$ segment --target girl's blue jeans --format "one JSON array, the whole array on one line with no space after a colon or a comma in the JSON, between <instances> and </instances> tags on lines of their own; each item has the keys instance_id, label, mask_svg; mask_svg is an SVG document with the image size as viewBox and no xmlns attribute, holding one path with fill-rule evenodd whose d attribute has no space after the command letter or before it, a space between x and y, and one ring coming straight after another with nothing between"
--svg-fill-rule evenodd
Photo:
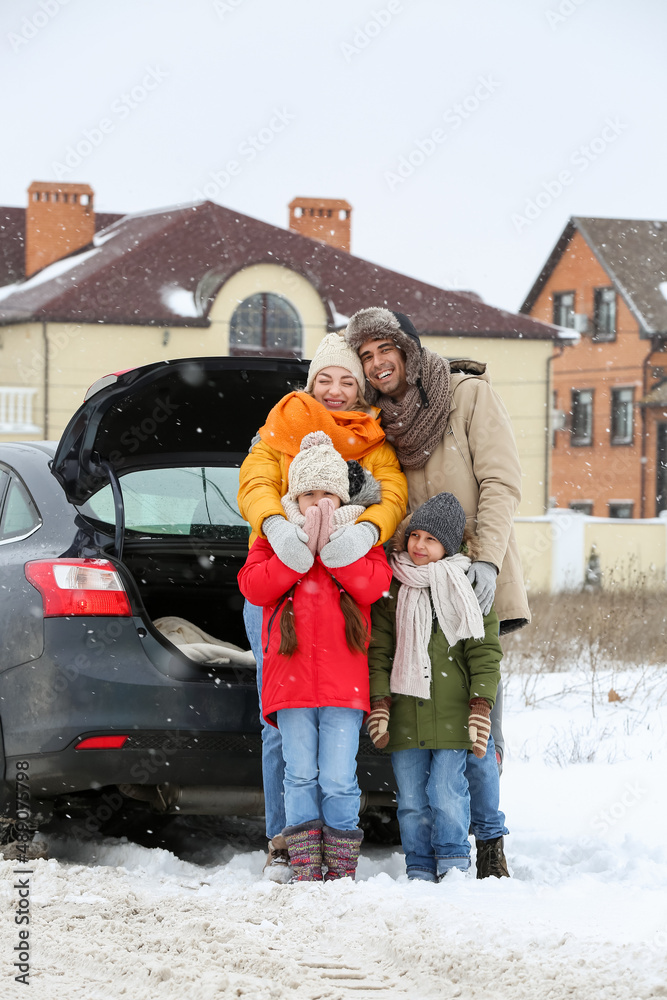
<instances>
[{"instance_id":1,"label":"girl's blue jeans","mask_svg":"<svg viewBox=\"0 0 667 1000\"><path fill-rule=\"evenodd\" d=\"M359 709L340 707L322 707L318 708L290 708L277 711L277 722L282 737L285 765L284 794L286 825L290 826L321 818L327 826L340 830L355 830L358 826L360 795L356 772L356 763L363 712Z\"/></svg>"}]
</instances>

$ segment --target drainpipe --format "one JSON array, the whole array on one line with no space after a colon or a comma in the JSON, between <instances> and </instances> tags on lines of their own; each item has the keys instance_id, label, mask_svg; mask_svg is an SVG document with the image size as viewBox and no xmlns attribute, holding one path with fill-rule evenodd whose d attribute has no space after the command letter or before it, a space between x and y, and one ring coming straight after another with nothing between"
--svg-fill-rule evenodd
<instances>
[{"instance_id":1,"label":"drainpipe","mask_svg":"<svg viewBox=\"0 0 667 1000\"><path fill-rule=\"evenodd\" d=\"M551 365L554 360L561 357L565 349L566 344L559 344L553 349L559 353L553 353L547 358L546 367L546 383L547 405L546 411L547 415L545 459L544 486L545 493L544 498L544 512L548 514L549 505L550 467L551 441L552 432L551 429L551 398L552 394L551 385Z\"/></svg>"},{"instance_id":2,"label":"drainpipe","mask_svg":"<svg viewBox=\"0 0 667 1000\"><path fill-rule=\"evenodd\" d=\"M644 519L646 515L646 477L647 455L646 425L647 425L646 411L647 409L646 405L641 405L641 447L640 470L640 518ZM651 338L651 347L648 354L644 360L642 367L642 398L646 397L648 390L648 364L655 350L655 346Z\"/></svg>"},{"instance_id":3,"label":"drainpipe","mask_svg":"<svg viewBox=\"0 0 667 1000\"><path fill-rule=\"evenodd\" d=\"M49 403L49 348L47 330L47 323L43 321L42 325L43 341L44 373L43 378L44 382L43 386L44 406L44 440L49 440L49 419L48 415Z\"/></svg>"}]
</instances>

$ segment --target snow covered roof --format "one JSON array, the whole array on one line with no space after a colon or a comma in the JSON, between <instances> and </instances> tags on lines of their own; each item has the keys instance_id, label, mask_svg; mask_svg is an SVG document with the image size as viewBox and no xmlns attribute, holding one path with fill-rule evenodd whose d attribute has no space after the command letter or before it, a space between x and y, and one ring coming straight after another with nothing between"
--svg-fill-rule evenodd
<instances>
[{"instance_id":1,"label":"snow covered roof","mask_svg":"<svg viewBox=\"0 0 667 1000\"><path fill-rule=\"evenodd\" d=\"M409 314L420 333L548 340L557 339L558 329L533 319L494 308L470 293L445 290L379 266L317 241L206 201L122 217L94 238L93 245L67 257L66 270L57 271L63 260L28 280L5 289L0 306L0 325L33 320L178 326L209 326L208 313L219 288L232 274L252 264L274 263L300 273L315 287L328 311L332 327L364 306L385 305Z\"/></svg>"},{"instance_id":2,"label":"snow covered roof","mask_svg":"<svg viewBox=\"0 0 667 1000\"><path fill-rule=\"evenodd\" d=\"M649 334L667 332L667 301L663 289L667 280L667 222L659 221L579 217L570 219L550 256L520 309L521 314L529 312L566 249L576 230L580 232L642 329Z\"/></svg>"}]
</instances>

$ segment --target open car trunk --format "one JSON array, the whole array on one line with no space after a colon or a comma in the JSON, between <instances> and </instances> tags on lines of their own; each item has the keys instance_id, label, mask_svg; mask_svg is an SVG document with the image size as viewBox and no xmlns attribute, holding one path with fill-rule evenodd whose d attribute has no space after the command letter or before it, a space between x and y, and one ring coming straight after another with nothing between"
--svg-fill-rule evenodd
<instances>
[{"instance_id":1,"label":"open car trunk","mask_svg":"<svg viewBox=\"0 0 667 1000\"><path fill-rule=\"evenodd\" d=\"M243 599L237 587L237 574L247 554L249 527L239 514L236 502L239 469L255 435L273 405L288 392L304 386L308 364L294 360L253 358L201 358L162 362L103 378L93 385L62 436L53 460L52 471L88 526L103 540L115 539L103 547L108 554L123 564L132 576L150 622L169 616L182 618L220 640L248 650L242 615Z\"/></svg>"},{"instance_id":2,"label":"open car trunk","mask_svg":"<svg viewBox=\"0 0 667 1000\"><path fill-rule=\"evenodd\" d=\"M126 542L122 561L133 577L150 622L169 616L182 618L225 643L230 643L245 649L249 648L243 622L243 598L239 591L236 577L247 555L247 544L239 543L232 545L221 543L194 545L190 541L136 540Z\"/></svg>"}]
</instances>

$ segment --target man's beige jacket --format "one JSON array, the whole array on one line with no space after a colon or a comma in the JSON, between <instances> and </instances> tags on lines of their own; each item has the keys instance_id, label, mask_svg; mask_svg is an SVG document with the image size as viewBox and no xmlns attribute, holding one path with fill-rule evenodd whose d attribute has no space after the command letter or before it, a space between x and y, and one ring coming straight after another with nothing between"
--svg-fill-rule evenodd
<instances>
[{"instance_id":1,"label":"man's beige jacket","mask_svg":"<svg viewBox=\"0 0 667 1000\"><path fill-rule=\"evenodd\" d=\"M429 498L444 491L453 493L464 508L468 525L476 534L480 560L492 563L500 570L494 602L501 623L500 634L507 633L528 623L530 618L518 547L512 522L521 497L521 472L519 458L510 418L504 405L491 386L484 364L467 361L454 361L451 366L452 403L442 439L422 469L405 471L409 493L408 502L410 513Z\"/></svg>"}]
</instances>

